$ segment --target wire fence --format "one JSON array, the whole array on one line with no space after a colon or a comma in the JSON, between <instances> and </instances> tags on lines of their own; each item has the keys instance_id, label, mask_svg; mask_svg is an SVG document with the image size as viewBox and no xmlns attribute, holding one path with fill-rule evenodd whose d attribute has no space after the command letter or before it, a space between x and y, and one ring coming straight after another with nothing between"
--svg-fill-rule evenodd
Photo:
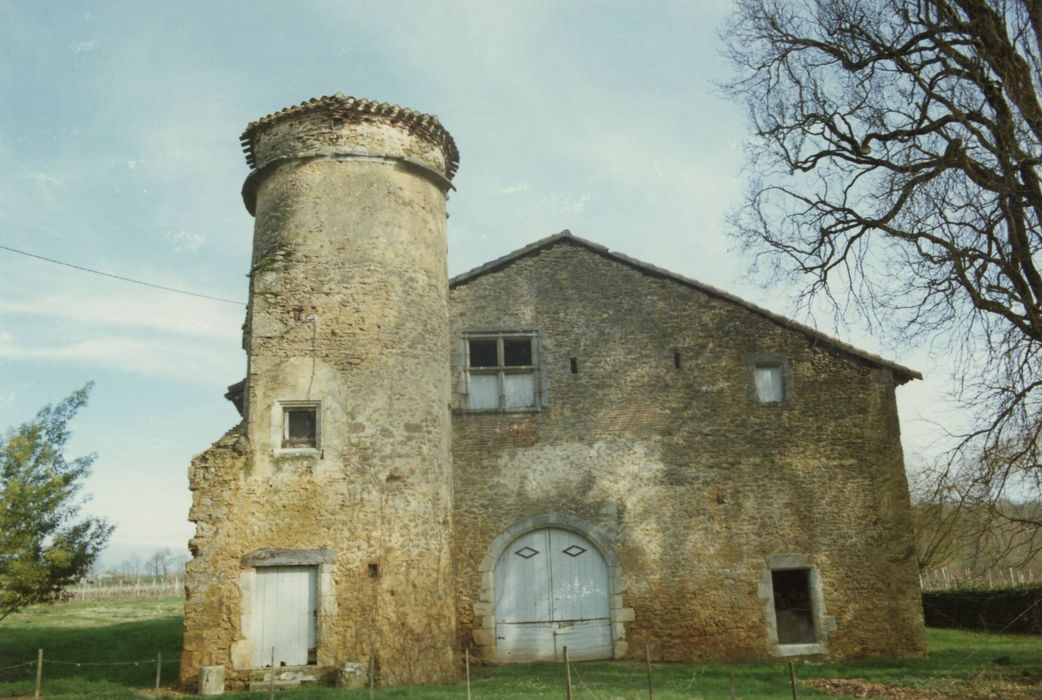
<instances>
[{"instance_id":1,"label":"wire fence","mask_svg":"<svg viewBox=\"0 0 1042 700\"><path fill-rule=\"evenodd\" d=\"M1042 571L1036 572L1033 568L1024 569L1012 567L994 568L975 572L953 567L945 566L920 574L920 586L923 591L964 589L999 589L1029 586L1042 582Z\"/></svg>"},{"instance_id":2,"label":"wire fence","mask_svg":"<svg viewBox=\"0 0 1042 700\"><path fill-rule=\"evenodd\" d=\"M140 577L131 579L83 581L65 589L65 599L80 601L134 597L163 597L184 595L184 580L182 574L164 578Z\"/></svg>"},{"instance_id":3,"label":"wire fence","mask_svg":"<svg viewBox=\"0 0 1042 700\"><path fill-rule=\"evenodd\" d=\"M559 688L559 697L616 700L623 691L626 698L654 698L657 691L674 698L679 693L693 693L700 697L709 697L707 691L712 688L712 697L736 698L748 693L767 692L773 697L798 697L802 685L797 679L797 667L791 663L742 666L695 667L688 665L652 664L651 647L645 643L643 664L576 663L568 658L567 647L557 663L531 667L529 682L538 681ZM154 655L120 660L69 659L58 654L52 659L40 648L34 658L0 659L0 694L12 691L25 695L31 690L34 697L42 697L49 681L58 690L60 681L79 676L75 669L83 669L87 675L136 687L153 686L156 691L172 685L180 664L179 651L156 651ZM1042 607L1042 593L1036 590L999 631L1007 631L1019 621ZM374 656L368 666L368 676L365 681L371 699L381 694L376 661ZM479 686L480 694L474 694L471 681L471 659L469 650L465 650L466 698L493 697ZM268 668L255 670L273 693L276 678L285 674ZM970 663L980 652L972 651L954 662L947 672ZM480 674L486 681L490 671L483 669Z\"/></svg>"},{"instance_id":4,"label":"wire fence","mask_svg":"<svg viewBox=\"0 0 1042 700\"><path fill-rule=\"evenodd\" d=\"M37 658L0 666L0 683L17 685L28 681L32 686L34 699L43 696L44 683L48 678L47 670L56 667L64 671L50 675L63 677L75 669L116 669L121 667L129 670L133 668L142 669L145 673L135 675L139 685L144 680L154 680L154 689L158 692L164 685L164 668L171 666L179 666L179 652L169 652L165 655L158 650L154 657L131 660L107 661L73 660L47 657L43 649L37 649ZM172 673L167 673L167 680L172 679Z\"/></svg>"}]
</instances>

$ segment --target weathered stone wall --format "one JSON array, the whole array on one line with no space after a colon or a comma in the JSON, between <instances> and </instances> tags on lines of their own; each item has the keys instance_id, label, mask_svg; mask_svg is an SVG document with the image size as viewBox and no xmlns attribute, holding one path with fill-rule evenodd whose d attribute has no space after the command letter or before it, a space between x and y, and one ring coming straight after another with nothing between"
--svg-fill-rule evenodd
<instances>
[{"instance_id":1,"label":"weathered stone wall","mask_svg":"<svg viewBox=\"0 0 1042 700\"><path fill-rule=\"evenodd\" d=\"M249 633L256 554L270 549L298 552L300 561L315 561L318 571L317 674L328 675L345 662L366 662L376 655L379 683L431 682L453 677L455 629L451 551L451 466L449 446L449 357L444 190L439 178L399 160L422 161L444 180L448 155L423 135L382 118L332 108L286 115L251 132L258 166L243 192L256 217L250 300L244 339L248 360L244 430L223 440L194 461L189 477L194 493L192 516L197 528L187 586L185 657L181 677L190 681L200 665L224 664L232 685L243 683L254 663L254 643ZM319 401L319 446L314 449L282 448L282 401Z\"/></svg>"},{"instance_id":2,"label":"weathered stone wall","mask_svg":"<svg viewBox=\"0 0 1042 700\"><path fill-rule=\"evenodd\" d=\"M540 411L527 413L467 412L454 396L453 437L458 617L461 641L493 659L495 639L487 555L491 542L511 524L545 513L564 514L584 522L612 545L620 567L613 607L616 656L639 656L646 641L657 659L739 659L769 656L764 578L769 555L805 555L821 574L828 653L835 658L923 653L924 640L910 517L891 371L825 346L733 303L607 258L566 240L504 267L455 285L450 294L452 332L457 343L465 331L538 331L547 396ZM754 353L777 353L789 364L790 396L781 404L758 404L750 398L752 374L747 358Z\"/></svg>"}]
</instances>

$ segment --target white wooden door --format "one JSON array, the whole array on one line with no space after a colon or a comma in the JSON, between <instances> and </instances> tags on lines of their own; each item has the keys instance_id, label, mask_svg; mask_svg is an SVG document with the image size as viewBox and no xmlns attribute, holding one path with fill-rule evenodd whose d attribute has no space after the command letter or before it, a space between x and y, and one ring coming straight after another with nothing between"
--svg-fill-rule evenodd
<instances>
[{"instance_id":1,"label":"white wooden door","mask_svg":"<svg viewBox=\"0 0 1042 700\"><path fill-rule=\"evenodd\" d=\"M312 567L290 566L286 567L260 567L256 571L253 612L254 667L259 668L270 666L274 647L275 667L306 665L316 646L316 569Z\"/></svg>"},{"instance_id":2,"label":"white wooden door","mask_svg":"<svg viewBox=\"0 0 1042 700\"><path fill-rule=\"evenodd\" d=\"M602 556L588 540L570 531L549 528L530 532L518 538L501 554L495 570L495 590L497 653L501 661L555 660L561 658L564 646L568 646L570 658L575 660L611 658L613 650L611 634L610 603L607 566Z\"/></svg>"}]
</instances>

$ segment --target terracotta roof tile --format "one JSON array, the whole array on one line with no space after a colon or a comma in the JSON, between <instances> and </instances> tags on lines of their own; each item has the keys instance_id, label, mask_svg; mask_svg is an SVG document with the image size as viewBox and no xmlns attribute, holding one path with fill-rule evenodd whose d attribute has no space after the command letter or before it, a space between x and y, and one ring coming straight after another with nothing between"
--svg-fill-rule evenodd
<instances>
[{"instance_id":1,"label":"terracotta roof tile","mask_svg":"<svg viewBox=\"0 0 1042 700\"><path fill-rule=\"evenodd\" d=\"M287 117L316 110L332 110L340 112L384 117L393 122L402 124L415 133L428 139L444 150L446 157L446 177L451 180L457 171L459 163L459 151L452 137L439 121L437 117L388 103L352 97L337 93L333 95L314 98L293 106L288 107L263 117L249 124L241 135L240 140L248 165L253 169L256 165L253 142L257 130Z\"/></svg>"}]
</instances>

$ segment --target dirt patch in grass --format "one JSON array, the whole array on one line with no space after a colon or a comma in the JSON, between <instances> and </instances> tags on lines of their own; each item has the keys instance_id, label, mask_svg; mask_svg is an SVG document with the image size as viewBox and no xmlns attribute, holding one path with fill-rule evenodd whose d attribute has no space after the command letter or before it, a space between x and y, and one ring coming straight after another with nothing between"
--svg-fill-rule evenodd
<instances>
[{"instance_id":1,"label":"dirt patch in grass","mask_svg":"<svg viewBox=\"0 0 1042 700\"><path fill-rule=\"evenodd\" d=\"M921 687L881 684L854 678L824 679L803 680L802 684L830 694L858 698L877 698L887 700L1038 700L1042 695L1042 687L1037 683L1020 683L985 681L945 681L942 687Z\"/></svg>"}]
</instances>

